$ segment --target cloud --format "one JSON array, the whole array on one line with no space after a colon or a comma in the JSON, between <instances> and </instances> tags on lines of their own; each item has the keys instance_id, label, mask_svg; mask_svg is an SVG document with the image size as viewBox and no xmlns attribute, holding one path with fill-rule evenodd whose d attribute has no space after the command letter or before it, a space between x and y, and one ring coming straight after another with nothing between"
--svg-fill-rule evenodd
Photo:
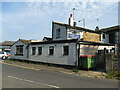
<instances>
[{"instance_id":1,"label":"cloud","mask_svg":"<svg viewBox=\"0 0 120 90\"><path fill-rule=\"evenodd\" d=\"M25 6L23 7L21 7L21 2L18 6L19 8L20 6L22 10L15 12L3 13L3 28L4 32L3 33L8 35L10 38L15 40L18 39L19 35L19 31L21 33L21 37L28 39L33 39L31 38L37 39L41 39L45 36L51 36L52 32L51 31L51 22L54 21L65 23L68 23L69 14L73 12L72 8L76 8L74 18L75 16L75 21L76 21L78 25L82 26L82 23L78 23L78 21L84 18L86 21L86 27L89 28L93 29L96 25L97 23L96 19L99 18L100 20L100 22L102 22L101 19L102 19L107 15L112 14L113 11L114 13L113 9L116 9L117 5L117 2L106 2L108 3L102 2L25 2ZM109 21L105 22L108 23ZM116 16L115 20L117 18ZM114 20L113 18L112 22ZM5 36L4 39L6 38L7 39ZM103 23L105 23L104 21ZM9 34L8 32L9 30Z\"/></svg>"}]
</instances>

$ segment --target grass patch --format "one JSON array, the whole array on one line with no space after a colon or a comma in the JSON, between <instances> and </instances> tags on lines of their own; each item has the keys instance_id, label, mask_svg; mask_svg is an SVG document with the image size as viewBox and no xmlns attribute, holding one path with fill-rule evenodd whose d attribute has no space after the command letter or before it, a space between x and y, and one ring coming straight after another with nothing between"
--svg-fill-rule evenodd
<instances>
[{"instance_id":1,"label":"grass patch","mask_svg":"<svg viewBox=\"0 0 120 90\"><path fill-rule=\"evenodd\" d=\"M49 66L54 67L54 65L50 63Z\"/></svg>"},{"instance_id":2,"label":"grass patch","mask_svg":"<svg viewBox=\"0 0 120 90\"><path fill-rule=\"evenodd\" d=\"M45 64L45 66L48 66L48 64Z\"/></svg>"},{"instance_id":3,"label":"grass patch","mask_svg":"<svg viewBox=\"0 0 120 90\"><path fill-rule=\"evenodd\" d=\"M25 62L23 63L27 64L29 63Z\"/></svg>"},{"instance_id":4,"label":"grass patch","mask_svg":"<svg viewBox=\"0 0 120 90\"><path fill-rule=\"evenodd\" d=\"M8 60L11 62L14 60L12 59Z\"/></svg>"},{"instance_id":5,"label":"grass patch","mask_svg":"<svg viewBox=\"0 0 120 90\"><path fill-rule=\"evenodd\" d=\"M29 64L29 62L28 61L24 61L25 64Z\"/></svg>"},{"instance_id":6,"label":"grass patch","mask_svg":"<svg viewBox=\"0 0 120 90\"><path fill-rule=\"evenodd\" d=\"M18 62L18 60L14 60L14 62Z\"/></svg>"},{"instance_id":7,"label":"grass patch","mask_svg":"<svg viewBox=\"0 0 120 90\"><path fill-rule=\"evenodd\" d=\"M105 76L106 78L111 79L116 79L120 80L120 70L119 72L118 71L114 72L108 73L109 74Z\"/></svg>"},{"instance_id":8,"label":"grass patch","mask_svg":"<svg viewBox=\"0 0 120 90\"><path fill-rule=\"evenodd\" d=\"M80 70L74 69L72 69L73 72L78 73L79 71Z\"/></svg>"}]
</instances>

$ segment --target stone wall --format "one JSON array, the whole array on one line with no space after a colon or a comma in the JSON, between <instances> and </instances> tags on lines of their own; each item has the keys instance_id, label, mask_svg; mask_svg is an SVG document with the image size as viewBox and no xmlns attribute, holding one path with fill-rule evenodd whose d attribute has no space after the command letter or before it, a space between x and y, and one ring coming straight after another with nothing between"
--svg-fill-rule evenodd
<instances>
[{"instance_id":1,"label":"stone wall","mask_svg":"<svg viewBox=\"0 0 120 90\"><path fill-rule=\"evenodd\" d=\"M86 41L92 41L96 42L100 41L100 34L87 32L84 32L83 35L83 40Z\"/></svg>"},{"instance_id":2,"label":"stone wall","mask_svg":"<svg viewBox=\"0 0 120 90\"><path fill-rule=\"evenodd\" d=\"M104 54L99 54L95 55L97 56L96 60L97 58L96 63L97 63L96 68L101 71L105 71L105 63L104 58Z\"/></svg>"},{"instance_id":3,"label":"stone wall","mask_svg":"<svg viewBox=\"0 0 120 90\"><path fill-rule=\"evenodd\" d=\"M98 54L97 57L97 67L95 68L100 68L98 69L108 72L106 73L117 71L118 69L118 60L117 55L116 55L113 53L106 53L108 54L103 55L105 54Z\"/></svg>"}]
</instances>

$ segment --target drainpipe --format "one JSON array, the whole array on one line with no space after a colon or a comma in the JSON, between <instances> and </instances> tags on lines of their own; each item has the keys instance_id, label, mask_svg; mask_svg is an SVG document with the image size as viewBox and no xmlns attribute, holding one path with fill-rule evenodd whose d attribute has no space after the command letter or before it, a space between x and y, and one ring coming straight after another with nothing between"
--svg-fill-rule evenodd
<instances>
[{"instance_id":1,"label":"drainpipe","mask_svg":"<svg viewBox=\"0 0 120 90\"><path fill-rule=\"evenodd\" d=\"M80 45L79 40L76 42L77 46L76 44L77 48L77 59L78 57L77 61L78 59L77 64L78 62L77 68L80 69Z\"/></svg>"},{"instance_id":2,"label":"drainpipe","mask_svg":"<svg viewBox=\"0 0 120 90\"><path fill-rule=\"evenodd\" d=\"M106 72L106 48L104 48L104 72Z\"/></svg>"},{"instance_id":3,"label":"drainpipe","mask_svg":"<svg viewBox=\"0 0 120 90\"><path fill-rule=\"evenodd\" d=\"M77 48L78 52L77 50L78 54L78 69L80 69L80 44L78 44L78 50Z\"/></svg>"},{"instance_id":4,"label":"drainpipe","mask_svg":"<svg viewBox=\"0 0 120 90\"><path fill-rule=\"evenodd\" d=\"M27 48L27 60L29 57L29 43L26 48Z\"/></svg>"}]
</instances>

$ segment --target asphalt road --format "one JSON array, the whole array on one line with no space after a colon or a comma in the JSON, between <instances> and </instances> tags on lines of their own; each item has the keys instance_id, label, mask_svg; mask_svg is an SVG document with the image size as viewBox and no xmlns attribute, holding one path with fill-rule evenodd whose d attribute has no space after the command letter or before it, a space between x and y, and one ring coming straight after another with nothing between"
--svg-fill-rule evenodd
<instances>
[{"instance_id":1,"label":"asphalt road","mask_svg":"<svg viewBox=\"0 0 120 90\"><path fill-rule=\"evenodd\" d=\"M13 66L2 64L2 88L118 88L118 82L114 80L108 80L98 79L83 77L72 75L65 74L57 72L51 71L39 71L27 69Z\"/></svg>"}]
</instances>

